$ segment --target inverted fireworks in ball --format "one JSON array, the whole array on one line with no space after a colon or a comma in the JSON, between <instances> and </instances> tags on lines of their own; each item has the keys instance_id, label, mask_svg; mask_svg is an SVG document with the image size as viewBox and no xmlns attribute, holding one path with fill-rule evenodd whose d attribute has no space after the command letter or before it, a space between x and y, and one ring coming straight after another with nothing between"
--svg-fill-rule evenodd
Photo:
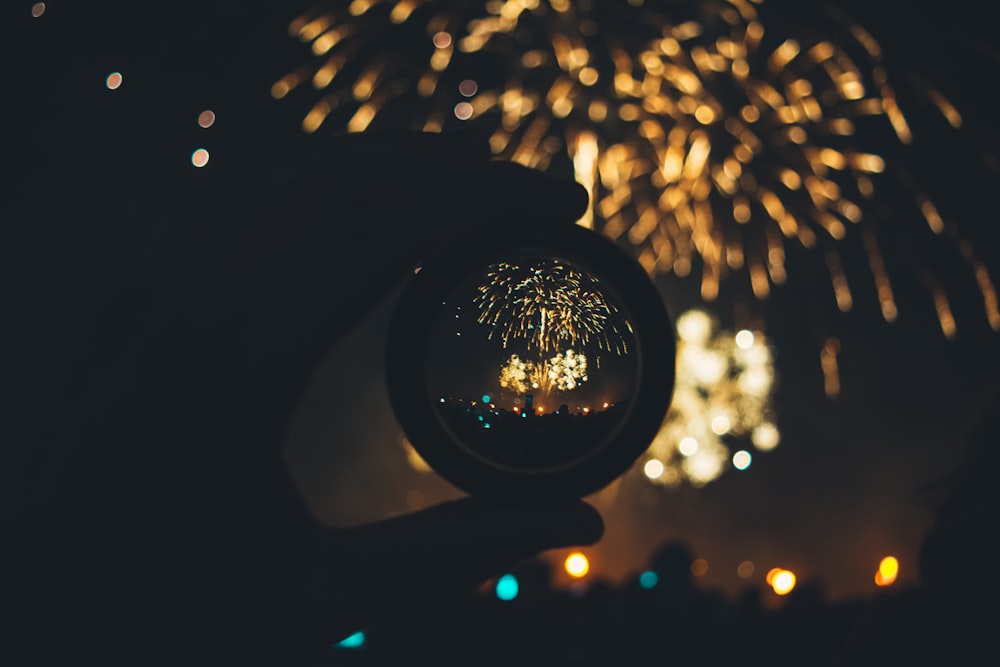
<instances>
[{"instance_id":1,"label":"inverted fireworks in ball","mask_svg":"<svg viewBox=\"0 0 1000 667\"><path fill-rule=\"evenodd\" d=\"M461 122L482 128L497 156L542 169L567 164L591 193L593 206L584 221L612 238L628 239L648 273L700 274L702 296L714 300L723 284L734 280L760 300L787 279L786 254L805 247L817 259L831 286L830 306L844 312L854 307L856 284L840 254L845 243L856 244L868 260L867 284L872 285L885 321L897 318L896 294L883 248L921 248L924 236L952 243L978 283L988 323L1000 332L996 291L986 266L908 170L906 149L915 135L883 60L880 45L862 26L835 14L821 33L768 28L764 0L707 0L703 2L623 0L596 3L567 0L355 0L322 4L293 21L289 31L310 45L315 58L273 84L272 95L284 98L306 82L322 93L305 116L302 127L312 133L325 123L336 130L358 132L377 124L441 131ZM931 294L943 334L952 337L956 329L946 293L915 251L908 250ZM921 83L914 88L956 129L963 123L960 113L937 91ZM907 204L887 217L873 206L876 193Z\"/></svg>"},{"instance_id":2,"label":"inverted fireworks in ball","mask_svg":"<svg viewBox=\"0 0 1000 667\"><path fill-rule=\"evenodd\" d=\"M767 451L777 446L780 437L772 411L771 400L775 377L771 349L760 334L745 330L736 333L721 331L715 319L705 311L691 310L677 319L678 347L676 386L671 408L642 465L646 477L659 484L675 487L685 481L695 486L703 486L731 468L746 469L753 459L750 450Z\"/></svg>"},{"instance_id":3,"label":"inverted fireworks in ball","mask_svg":"<svg viewBox=\"0 0 1000 667\"><path fill-rule=\"evenodd\" d=\"M520 265L503 262L491 267L475 298L475 305L479 309L478 322L489 326L488 338L499 339L505 348L516 340L522 342L526 349L542 354L573 347L591 346L621 355L629 351L625 335L631 332L631 325L615 305L606 298L603 287L596 278L576 270L557 260L550 260L529 265Z\"/></svg>"},{"instance_id":4,"label":"inverted fireworks in ball","mask_svg":"<svg viewBox=\"0 0 1000 667\"><path fill-rule=\"evenodd\" d=\"M500 387L521 395L537 392L548 394L555 390L569 392L588 381L586 356L575 352L571 349L538 362L523 359L518 355L512 355L502 367L499 378Z\"/></svg>"}]
</instances>

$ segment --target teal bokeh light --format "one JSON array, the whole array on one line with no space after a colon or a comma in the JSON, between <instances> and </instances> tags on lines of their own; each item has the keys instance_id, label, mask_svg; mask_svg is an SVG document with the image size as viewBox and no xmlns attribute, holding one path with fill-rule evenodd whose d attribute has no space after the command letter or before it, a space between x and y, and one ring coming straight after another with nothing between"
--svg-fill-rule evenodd
<instances>
[{"instance_id":1,"label":"teal bokeh light","mask_svg":"<svg viewBox=\"0 0 1000 667\"><path fill-rule=\"evenodd\" d=\"M650 570L642 573L639 578L639 583L642 588L648 590L653 588L659 583L659 575L654 571Z\"/></svg>"},{"instance_id":2,"label":"teal bokeh light","mask_svg":"<svg viewBox=\"0 0 1000 667\"><path fill-rule=\"evenodd\" d=\"M347 637L338 643L334 645L334 648L343 649L358 649L363 648L366 642L366 637L364 631L358 631Z\"/></svg>"},{"instance_id":3,"label":"teal bokeh light","mask_svg":"<svg viewBox=\"0 0 1000 667\"><path fill-rule=\"evenodd\" d=\"M505 574L498 578L495 589L496 594L499 599L503 601L510 601L516 598L519 593L519 583L516 577L511 574Z\"/></svg>"}]
</instances>

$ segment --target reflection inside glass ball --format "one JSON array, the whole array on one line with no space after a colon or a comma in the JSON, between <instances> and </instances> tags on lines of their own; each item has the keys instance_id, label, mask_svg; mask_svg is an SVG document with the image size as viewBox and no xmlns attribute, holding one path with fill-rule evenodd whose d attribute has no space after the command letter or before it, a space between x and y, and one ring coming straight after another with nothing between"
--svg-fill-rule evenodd
<instances>
[{"instance_id":1,"label":"reflection inside glass ball","mask_svg":"<svg viewBox=\"0 0 1000 667\"><path fill-rule=\"evenodd\" d=\"M491 464L520 470L541 471L572 464L603 447L628 414L637 379L636 341L629 315L619 298L597 276L565 260L548 257L519 256L490 265L463 280L441 303L431 325L426 360L426 392L444 428L469 452Z\"/></svg>"}]
</instances>

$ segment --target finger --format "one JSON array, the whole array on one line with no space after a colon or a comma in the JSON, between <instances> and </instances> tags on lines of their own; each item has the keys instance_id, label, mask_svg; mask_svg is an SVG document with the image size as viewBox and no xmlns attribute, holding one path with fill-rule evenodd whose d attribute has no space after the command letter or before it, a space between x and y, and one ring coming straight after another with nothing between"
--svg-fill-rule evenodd
<instances>
[{"instance_id":1,"label":"finger","mask_svg":"<svg viewBox=\"0 0 1000 667\"><path fill-rule=\"evenodd\" d=\"M346 534L342 546L351 560L367 573L368 590L364 603L358 607L359 620L368 621L386 618L387 600L397 600L392 616L409 612L408 603L447 598L459 592L469 591L489 578L499 575L517 563L551 549L594 544L601 538L604 526L599 513L591 506L581 501L546 507L507 507L484 503L475 499L464 499L440 505L421 512L362 527Z\"/></svg>"}]
</instances>

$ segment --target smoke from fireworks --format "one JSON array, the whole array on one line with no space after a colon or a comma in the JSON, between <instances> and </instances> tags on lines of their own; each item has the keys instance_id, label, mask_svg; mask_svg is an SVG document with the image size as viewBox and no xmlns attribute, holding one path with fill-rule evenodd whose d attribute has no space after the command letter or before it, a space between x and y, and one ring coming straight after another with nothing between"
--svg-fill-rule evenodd
<instances>
[{"instance_id":1,"label":"smoke from fireworks","mask_svg":"<svg viewBox=\"0 0 1000 667\"><path fill-rule=\"evenodd\" d=\"M891 162L875 146L894 150L911 143L915 137L883 62L880 45L863 27L840 16L823 28L831 35L772 35L765 27L763 0L573 2L569 0L355 0L322 4L293 22L289 32L311 45L315 59L273 84L272 95L282 98L307 81L324 94L306 115L302 127L311 133L328 121L334 128L358 133L377 123L439 131L449 124L468 122L485 129L495 155L544 170L564 157L592 195L593 207L584 221L611 237L628 239L649 274L700 272L703 298L716 299L722 282L738 277L761 300L788 278L784 259L792 244L813 249L827 272L835 308L847 312L856 300L839 250L845 241L861 244L884 319L893 322L899 310L882 247L913 247L923 234L952 240L978 283L987 319L994 330L1000 330L996 291L986 266L904 168L905 158ZM890 229L873 205L876 188L907 192L909 223ZM956 329L946 294L937 281L926 279L943 333L952 338ZM921 84L925 97L955 129L961 126L961 115L939 92Z\"/></svg>"},{"instance_id":2,"label":"smoke from fireworks","mask_svg":"<svg viewBox=\"0 0 1000 667\"><path fill-rule=\"evenodd\" d=\"M528 349L546 353L570 346L581 347L593 344L598 348L621 355L629 351L623 334L631 332L631 326L614 304L608 301L598 280L554 259L525 266L503 262L491 267L484 283L479 286L475 302L479 310L478 321L491 327L489 338L499 337L505 348L513 341L523 341Z\"/></svg>"},{"instance_id":3,"label":"smoke from fireworks","mask_svg":"<svg viewBox=\"0 0 1000 667\"><path fill-rule=\"evenodd\" d=\"M566 392L571 391L588 380L586 355L576 354L571 348L564 353L557 354L547 359L537 362L523 360L517 355L512 355L501 369L499 378L500 386L521 395L536 391L549 394L554 390Z\"/></svg>"}]
</instances>

